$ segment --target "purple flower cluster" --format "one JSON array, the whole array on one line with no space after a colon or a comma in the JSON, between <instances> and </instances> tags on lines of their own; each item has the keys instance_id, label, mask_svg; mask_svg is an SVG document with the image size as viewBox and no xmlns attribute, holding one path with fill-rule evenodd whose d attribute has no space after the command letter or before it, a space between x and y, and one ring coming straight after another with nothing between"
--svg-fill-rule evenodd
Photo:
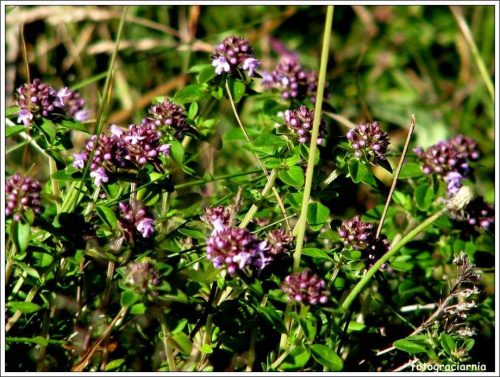
<instances>
[{"instance_id":1,"label":"purple flower cluster","mask_svg":"<svg viewBox=\"0 0 500 377\"><path fill-rule=\"evenodd\" d=\"M84 110L85 104L85 100L82 98L80 93L69 89L66 87L57 92L56 96L58 100L57 102L67 113L70 117L80 122L85 121L89 119L90 111L88 110Z\"/></svg>"},{"instance_id":2,"label":"purple flower cluster","mask_svg":"<svg viewBox=\"0 0 500 377\"><path fill-rule=\"evenodd\" d=\"M347 132L347 138L353 151L353 155L358 159L371 164L376 164L381 160L386 160L385 154L390 143L386 132L381 131L379 123L376 121L372 123L362 123Z\"/></svg>"},{"instance_id":3,"label":"purple flower cluster","mask_svg":"<svg viewBox=\"0 0 500 377\"><path fill-rule=\"evenodd\" d=\"M205 208L204 213L201 217L202 221L203 221L213 229L213 234L219 232L230 225L231 212L229 208L220 205L215 207Z\"/></svg>"},{"instance_id":4,"label":"purple flower cluster","mask_svg":"<svg viewBox=\"0 0 500 377\"><path fill-rule=\"evenodd\" d=\"M267 90L275 90L281 93L282 98L287 99L295 98L301 100L308 98L314 103L316 99L317 83L317 75L315 71L306 71L296 59L285 55L271 72L264 71L262 83L263 87ZM329 97L330 93L325 93L325 97Z\"/></svg>"},{"instance_id":5,"label":"purple flower cluster","mask_svg":"<svg viewBox=\"0 0 500 377\"><path fill-rule=\"evenodd\" d=\"M478 197L469 202L463 210L456 212L451 212L450 217L455 220L461 221L466 225L462 226L467 233L473 233L476 231L485 231L494 233L495 213L493 204L485 202L483 197Z\"/></svg>"},{"instance_id":6,"label":"purple flower cluster","mask_svg":"<svg viewBox=\"0 0 500 377\"><path fill-rule=\"evenodd\" d=\"M374 224L362 221L358 214L349 220L344 220L338 230L339 235L344 241L345 248L352 248L366 253L365 256L371 264L377 260L390 249L390 246L386 236L382 234L377 238L374 228ZM386 268L385 264L382 268Z\"/></svg>"},{"instance_id":7,"label":"purple flower cluster","mask_svg":"<svg viewBox=\"0 0 500 377\"><path fill-rule=\"evenodd\" d=\"M123 130L115 125L111 125L111 135L108 136L102 133L98 141L96 135L86 142L85 149L82 153L73 154L73 166L78 169L83 169L94 147L95 151L92 162L90 166L90 177L94 179L95 185L99 186L104 182L108 182L107 170L113 170L119 167L124 167L126 160L130 161L140 167L149 162L156 162L160 154L167 156L170 152L171 144L160 144L161 133L156 130L156 125L147 119L143 119L142 123L138 125L130 125L128 130Z\"/></svg>"},{"instance_id":8,"label":"purple flower cluster","mask_svg":"<svg viewBox=\"0 0 500 377\"><path fill-rule=\"evenodd\" d=\"M462 182L471 174L471 169L469 165L469 161L476 161L480 155L478 148L477 143L470 138L462 135L459 135L446 141L439 141L437 144L430 147L425 151L422 147L414 149L425 174L430 174L435 173L447 183L447 190L450 197L459 191L462 186Z\"/></svg>"},{"instance_id":9,"label":"purple flower cluster","mask_svg":"<svg viewBox=\"0 0 500 377\"><path fill-rule=\"evenodd\" d=\"M124 282L126 286L132 288L137 295L150 293L154 297L158 296L157 287L161 284L162 276L160 272L154 267L153 263L149 261L143 262L132 262L128 264L125 270L125 275Z\"/></svg>"},{"instance_id":10,"label":"purple flower cluster","mask_svg":"<svg viewBox=\"0 0 500 377\"><path fill-rule=\"evenodd\" d=\"M329 292L325 289L326 283L319 276L314 274L308 269L304 269L303 271L287 276L282 283L282 289L287 295L289 301L293 301L307 305L315 305L319 303L324 304L328 301Z\"/></svg>"},{"instance_id":11,"label":"purple flower cluster","mask_svg":"<svg viewBox=\"0 0 500 377\"><path fill-rule=\"evenodd\" d=\"M143 204L134 200L129 204L122 202L119 205L120 213L119 222L122 229L126 232L132 235L137 232L141 233L144 238L150 237L155 232L154 223L155 225L155 220L153 216L146 208Z\"/></svg>"},{"instance_id":12,"label":"purple flower cluster","mask_svg":"<svg viewBox=\"0 0 500 377\"><path fill-rule=\"evenodd\" d=\"M31 209L35 214L39 214L41 212L40 201L41 183L28 176L23 178L18 172L16 174L8 178L5 185L6 201L6 216L12 216L14 221L20 221L23 213Z\"/></svg>"},{"instance_id":13,"label":"purple flower cluster","mask_svg":"<svg viewBox=\"0 0 500 377\"><path fill-rule=\"evenodd\" d=\"M83 109L85 105L85 101L80 98L80 94L64 88L57 92L51 86L41 83L39 78L35 78L31 84L25 84L16 89L15 98L15 105L20 107L17 123L23 123L27 128L36 117L52 119L57 115L62 116L66 113L72 118L79 121L88 119L88 112Z\"/></svg>"},{"instance_id":14,"label":"purple flower cluster","mask_svg":"<svg viewBox=\"0 0 500 377\"><path fill-rule=\"evenodd\" d=\"M287 233L287 231L283 228L279 228L273 230L266 233L266 238L268 242L269 246L269 254L279 258L284 257L288 257L292 250L295 237Z\"/></svg>"},{"instance_id":15,"label":"purple flower cluster","mask_svg":"<svg viewBox=\"0 0 500 377\"><path fill-rule=\"evenodd\" d=\"M247 266L252 266L257 267L261 270L271 261L270 257L266 256L266 252L268 248L266 241L260 242L247 228L229 227L225 227L218 231L214 231L211 236L207 240L207 260L211 261L216 269L220 269L226 267L231 275L234 275L238 269L242 270Z\"/></svg>"},{"instance_id":16,"label":"purple flower cluster","mask_svg":"<svg viewBox=\"0 0 500 377\"><path fill-rule=\"evenodd\" d=\"M148 109L149 114L148 118L152 119L155 125L160 128L165 126L168 131L171 131L176 139L181 139L184 134L191 129L191 128L186 121L186 115L183 108L176 104L172 103L169 99L165 98L162 103L155 104Z\"/></svg>"},{"instance_id":17,"label":"purple flower cluster","mask_svg":"<svg viewBox=\"0 0 500 377\"><path fill-rule=\"evenodd\" d=\"M232 73L237 69L248 71L249 76L253 76L255 71L260 65L259 61L255 58L252 47L246 38L242 38L234 36L229 36L216 46L215 53L211 56L212 64L215 68L215 72L219 75L223 72Z\"/></svg>"},{"instance_id":18,"label":"purple flower cluster","mask_svg":"<svg viewBox=\"0 0 500 377\"><path fill-rule=\"evenodd\" d=\"M314 116L314 111L305 106L301 106L298 110L288 110L284 112L285 123L289 128L290 130L298 135L298 141L303 144L310 143L311 139L311 133L313 124ZM319 131L317 141L318 145L322 143L327 134L326 131L326 124L322 118L320 120Z\"/></svg>"}]
</instances>

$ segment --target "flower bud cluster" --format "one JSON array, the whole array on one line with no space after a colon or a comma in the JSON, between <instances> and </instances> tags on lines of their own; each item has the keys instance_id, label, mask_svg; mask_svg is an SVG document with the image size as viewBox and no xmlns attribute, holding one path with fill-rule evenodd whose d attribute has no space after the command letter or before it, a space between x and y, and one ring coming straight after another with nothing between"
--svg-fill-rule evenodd
<instances>
[{"instance_id":1,"label":"flower bud cluster","mask_svg":"<svg viewBox=\"0 0 500 377\"><path fill-rule=\"evenodd\" d=\"M27 83L16 89L15 98L15 105L20 107L17 122L24 124L27 128L35 118L40 117L50 119L54 119L57 115L62 116L66 115L78 121L88 120L89 111L84 110L85 102L77 92L64 88L56 92L50 85L41 83L40 79L35 78L32 83Z\"/></svg>"},{"instance_id":2,"label":"flower bud cluster","mask_svg":"<svg viewBox=\"0 0 500 377\"><path fill-rule=\"evenodd\" d=\"M354 128L348 131L347 136L354 157L366 163L376 164L381 160L386 160L385 154L390 143L386 132L381 131L379 123L376 121L372 123L361 123Z\"/></svg>"},{"instance_id":3,"label":"flower bud cluster","mask_svg":"<svg viewBox=\"0 0 500 377\"><path fill-rule=\"evenodd\" d=\"M282 289L287 295L289 301L293 301L307 305L325 304L328 300L329 292L325 289L326 285L325 281L321 279L318 275L313 274L310 269L305 269L301 272L300 272L286 276L282 283Z\"/></svg>"},{"instance_id":4,"label":"flower bud cluster","mask_svg":"<svg viewBox=\"0 0 500 377\"><path fill-rule=\"evenodd\" d=\"M124 280L125 286L132 288L137 295L145 294L149 294L153 297L159 296L158 295L157 287L161 284L162 276L160 272L154 267L153 263L149 261L143 262L132 262L128 264L125 270L125 276Z\"/></svg>"},{"instance_id":5,"label":"flower bud cluster","mask_svg":"<svg viewBox=\"0 0 500 377\"><path fill-rule=\"evenodd\" d=\"M214 54L211 56L212 64L215 68L215 72L219 75L223 72L232 73L237 69L248 71L249 76L253 76L255 71L260 65L259 61L255 58L252 47L246 38L242 38L234 36L229 36L216 46Z\"/></svg>"},{"instance_id":6,"label":"flower bud cluster","mask_svg":"<svg viewBox=\"0 0 500 377\"><path fill-rule=\"evenodd\" d=\"M480 155L478 148L477 143L470 138L462 135L459 135L446 141L440 141L436 144L430 147L425 151L422 147L414 149L425 174L436 174L447 182L447 189L450 196L458 192L462 186L462 182L467 179L471 172L469 161L476 161Z\"/></svg>"},{"instance_id":7,"label":"flower bud cluster","mask_svg":"<svg viewBox=\"0 0 500 377\"><path fill-rule=\"evenodd\" d=\"M147 238L154 234L155 230L154 226L155 220L153 216L146 208L143 204L138 201L134 200L129 204L124 202L119 203L120 216L118 220L121 228L126 232L132 235L138 232L142 234L142 237Z\"/></svg>"},{"instance_id":8,"label":"flower bud cluster","mask_svg":"<svg viewBox=\"0 0 500 377\"><path fill-rule=\"evenodd\" d=\"M182 107L172 102L166 97L162 103L155 104L148 109L149 114L148 116L159 129L165 129L174 135L172 136L177 139L181 139L184 135L187 132L191 129L186 120L187 117Z\"/></svg>"},{"instance_id":9,"label":"flower bud cluster","mask_svg":"<svg viewBox=\"0 0 500 377\"><path fill-rule=\"evenodd\" d=\"M14 221L20 221L23 214L28 210L32 210L35 214L39 214L41 212L40 201L41 183L28 176L24 177L17 173L16 174L8 178L5 185L6 201L6 217L12 216Z\"/></svg>"},{"instance_id":10,"label":"flower bud cluster","mask_svg":"<svg viewBox=\"0 0 500 377\"><path fill-rule=\"evenodd\" d=\"M297 135L299 143L304 144L310 144L315 111L305 106L301 106L299 109L293 110L288 110L284 112L285 123L291 131ZM327 135L326 130L326 124L322 118L320 120L317 144L321 144Z\"/></svg>"},{"instance_id":11,"label":"flower bud cluster","mask_svg":"<svg viewBox=\"0 0 500 377\"><path fill-rule=\"evenodd\" d=\"M376 232L374 229L374 224L362 221L358 214L349 220L344 220L338 230L340 236L344 242L344 248L350 248L364 252L364 257L372 264L376 262L380 257L390 250L390 245L386 236L382 234L376 237ZM386 263L381 268L387 268Z\"/></svg>"}]
</instances>

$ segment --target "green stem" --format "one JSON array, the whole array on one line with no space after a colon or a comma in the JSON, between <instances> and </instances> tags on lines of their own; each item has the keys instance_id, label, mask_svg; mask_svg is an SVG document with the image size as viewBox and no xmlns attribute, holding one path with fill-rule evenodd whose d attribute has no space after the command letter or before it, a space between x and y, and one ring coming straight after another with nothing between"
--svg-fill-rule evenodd
<instances>
[{"instance_id":1,"label":"green stem","mask_svg":"<svg viewBox=\"0 0 500 377\"><path fill-rule=\"evenodd\" d=\"M385 263L405 245L419 234L445 213L449 211L448 207L439 211L428 218L411 231L405 236L393 247L378 260L352 290L342 304L342 307L345 311L349 308L353 301L374 275L381 267Z\"/></svg>"},{"instance_id":2,"label":"green stem","mask_svg":"<svg viewBox=\"0 0 500 377\"><path fill-rule=\"evenodd\" d=\"M326 72L328 61L328 56L333 20L334 6L328 6L324 30L323 42L318 82L318 86L316 98L316 103L311 140L303 198L301 206L301 214L294 232L296 236L296 248L293 257L293 271L297 272L300 265L301 256L305 234L307 214L310 197L314 167L315 156L317 149L317 140L318 136L326 77ZM289 302L286 307L284 320L288 330L291 327L292 320L289 316L291 309L292 303ZM285 332L281 337L280 342L280 350L286 346L288 336Z\"/></svg>"},{"instance_id":3,"label":"green stem","mask_svg":"<svg viewBox=\"0 0 500 377\"><path fill-rule=\"evenodd\" d=\"M109 104L111 92L111 80L115 63L119 48L119 44L125 22L128 6L124 6L116 40L114 51L111 57L103 92L103 96L101 102L97 116L97 127L95 132L96 138L87 163L83 172L82 177L79 182L79 189L77 192L77 196L73 207L70 208L70 211L74 211L77 203L85 180L89 173L95 151L99 143L100 138L105 121L104 116L106 108Z\"/></svg>"},{"instance_id":4,"label":"green stem","mask_svg":"<svg viewBox=\"0 0 500 377\"><path fill-rule=\"evenodd\" d=\"M265 186L261 194L263 198L258 202L252 205L242 221L239 226L241 228L245 228L250 222L257 211L258 211L259 207L263 200L265 200L274 186L275 181L278 175L278 169L273 169Z\"/></svg>"},{"instance_id":5,"label":"green stem","mask_svg":"<svg viewBox=\"0 0 500 377\"><path fill-rule=\"evenodd\" d=\"M477 48L470 30L465 20L461 11L460 7L456 6L449 6L457 22L460 29L461 30L474 58L479 69L480 73L492 100L494 103L495 96L493 83L483 60Z\"/></svg>"},{"instance_id":6,"label":"green stem","mask_svg":"<svg viewBox=\"0 0 500 377\"><path fill-rule=\"evenodd\" d=\"M168 338L170 335L164 314L163 310L161 308L159 309L163 311L162 312L159 316L162 332L162 338L165 350L165 352L170 371L174 372L176 371L176 367L172 349L168 343Z\"/></svg>"},{"instance_id":7,"label":"green stem","mask_svg":"<svg viewBox=\"0 0 500 377\"><path fill-rule=\"evenodd\" d=\"M293 271L297 272L299 268L304 239L305 235L307 215L312 183L315 157L317 149L317 140L318 136L326 77L326 72L328 61L328 57L334 9L334 6L328 6L324 31L321 61L319 72L318 85L315 110L311 140L304 191L301 209L301 215L299 219L299 223L294 260Z\"/></svg>"}]
</instances>

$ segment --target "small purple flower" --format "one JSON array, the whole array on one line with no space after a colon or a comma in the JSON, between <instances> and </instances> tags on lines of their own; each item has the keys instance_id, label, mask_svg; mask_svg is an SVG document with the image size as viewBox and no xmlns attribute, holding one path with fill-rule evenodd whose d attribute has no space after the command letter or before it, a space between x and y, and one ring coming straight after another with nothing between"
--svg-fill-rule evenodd
<instances>
[{"instance_id":1,"label":"small purple flower","mask_svg":"<svg viewBox=\"0 0 500 377\"><path fill-rule=\"evenodd\" d=\"M338 230L339 235L344 241L344 248L351 248L362 251L362 257L371 265L390 249L390 246L386 236L382 234L377 238L374 228L374 224L362 221L359 215L355 215L351 220L344 220ZM386 268L385 264L382 268Z\"/></svg>"},{"instance_id":2,"label":"small purple flower","mask_svg":"<svg viewBox=\"0 0 500 377\"><path fill-rule=\"evenodd\" d=\"M440 141L436 144L430 147L425 151L421 147L414 150L425 174L435 174L446 181L449 196L453 195L462 187L462 183L467 177L471 175L472 171L469 165L469 161L476 161L479 157L479 152L476 143L471 139L463 135L459 135L446 141Z\"/></svg>"},{"instance_id":3,"label":"small purple flower","mask_svg":"<svg viewBox=\"0 0 500 377\"><path fill-rule=\"evenodd\" d=\"M42 84L38 78L35 78L32 84L27 83L17 89L15 95L15 105L20 106L18 123L22 123L28 127L32 120L39 116L40 117L52 119L54 115L59 113L58 110L56 92L52 87L46 84Z\"/></svg>"},{"instance_id":4,"label":"small purple flower","mask_svg":"<svg viewBox=\"0 0 500 377\"><path fill-rule=\"evenodd\" d=\"M126 149L127 153L124 158L140 166L142 166L148 162L158 163L159 154L168 155L170 151L169 145L163 144L160 143L161 132L157 131L157 127L151 119L146 118L138 125L130 125L127 131L124 132L121 137L124 143L124 149Z\"/></svg>"},{"instance_id":5,"label":"small purple flower","mask_svg":"<svg viewBox=\"0 0 500 377\"><path fill-rule=\"evenodd\" d=\"M124 167L125 163L125 159L124 159L128 152L125 148L124 142L115 133L108 136L103 133L97 142L97 135L93 135L90 140L86 141L84 152L73 154L73 166L78 169L83 169L89 158L92 150L95 148L95 152L90 165L90 177L94 179L94 183L99 187L103 182L106 183L109 179L106 170L114 170L119 167ZM110 128L117 130L116 126Z\"/></svg>"},{"instance_id":6,"label":"small purple flower","mask_svg":"<svg viewBox=\"0 0 500 377\"><path fill-rule=\"evenodd\" d=\"M300 100L308 98L314 103L317 90L317 74L313 71L308 71L302 67L297 58L289 55L284 55L271 73L263 71L263 77L262 84L266 90L275 90L281 93L282 99L289 99L294 98ZM325 91L325 99L331 94Z\"/></svg>"},{"instance_id":7,"label":"small purple flower","mask_svg":"<svg viewBox=\"0 0 500 377\"><path fill-rule=\"evenodd\" d=\"M285 119L285 123L291 131L297 135L299 143L305 144L310 143L311 139L311 133L314 117L314 110L311 110L305 106L301 106L298 110L289 110L285 111L284 115ZM322 118L320 120L319 131L317 141L317 145L321 144L326 136L326 124Z\"/></svg>"},{"instance_id":8,"label":"small purple flower","mask_svg":"<svg viewBox=\"0 0 500 377\"><path fill-rule=\"evenodd\" d=\"M215 68L215 72L219 75L223 72L232 73L237 69L245 70L249 72L249 76L253 76L255 69L259 67L260 63L254 56L253 49L246 38L242 38L234 36L229 36L216 46L214 54L211 56L212 64Z\"/></svg>"},{"instance_id":9,"label":"small purple flower","mask_svg":"<svg viewBox=\"0 0 500 377\"><path fill-rule=\"evenodd\" d=\"M374 224L362 221L359 215L357 215L350 220L343 221L341 226L338 229L338 234L343 238L345 246L349 246L355 249L367 249L369 242L373 239L375 234L373 228L374 228Z\"/></svg>"},{"instance_id":10,"label":"small purple flower","mask_svg":"<svg viewBox=\"0 0 500 377\"><path fill-rule=\"evenodd\" d=\"M132 200L130 204L123 202L119 204L120 215L118 219L121 227L129 236L133 236L137 232L141 233L143 238L148 238L154 234L155 230L154 226L155 220L153 216L141 202L134 200Z\"/></svg>"},{"instance_id":11,"label":"small purple flower","mask_svg":"<svg viewBox=\"0 0 500 377\"><path fill-rule=\"evenodd\" d=\"M201 217L202 222L203 221L213 229L213 235L222 231L225 227L231 226L229 222L231 217L231 213L230 209L220 205L215 207L205 208L204 213Z\"/></svg>"},{"instance_id":12,"label":"small purple flower","mask_svg":"<svg viewBox=\"0 0 500 377\"><path fill-rule=\"evenodd\" d=\"M467 159L471 161L477 161L480 156L480 152L477 144L474 140L469 137L462 135L458 135L448 140L450 141L448 142L460 153Z\"/></svg>"},{"instance_id":13,"label":"small purple flower","mask_svg":"<svg viewBox=\"0 0 500 377\"><path fill-rule=\"evenodd\" d=\"M495 215L495 210L493 204L485 202L483 197L477 197L468 203L464 209L457 211L450 212L450 218L460 221L460 227L464 230L466 234L477 234L477 232L484 231L494 233Z\"/></svg>"},{"instance_id":14,"label":"small purple flower","mask_svg":"<svg viewBox=\"0 0 500 377\"><path fill-rule=\"evenodd\" d=\"M133 289L135 293L139 295L144 294L150 294L153 298L159 295L158 294L157 287L162 283L162 274L155 268L153 263L149 261L144 262L131 262L126 266L124 280L125 286Z\"/></svg>"},{"instance_id":15,"label":"small purple flower","mask_svg":"<svg viewBox=\"0 0 500 377\"><path fill-rule=\"evenodd\" d=\"M88 155L85 153L76 153L74 154L73 155L73 166L78 169L84 169L86 163L88 159Z\"/></svg>"},{"instance_id":16,"label":"small purple flower","mask_svg":"<svg viewBox=\"0 0 500 377\"><path fill-rule=\"evenodd\" d=\"M185 133L191 130L191 128L187 122L187 117L182 107L172 102L167 98L161 103L155 104L149 108L148 112L149 112L148 118L152 119L155 125L168 133L172 134L174 138L181 139Z\"/></svg>"},{"instance_id":17,"label":"small purple flower","mask_svg":"<svg viewBox=\"0 0 500 377\"><path fill-rule=\"evenodd\" d=\"M20 221L23 215L26 211L31 210L36 214L41 213L40 201L41 183L28 176L23 178L18 172L16 174L7 179L5 186L6 201L5 199L6 207L6 217L12 216L14 221Z\"/></svg>"},{"instance_id":18,"label":"small purple flower","mask_svg":"<svg viewBox=\"0 0 500 377\"><path fill-rule=\"evenodd\" d=\"M294 236L287 233L286 229L282 228L278 228L273 230L266 233L266 238L268 242L269 246L268 254L275 256L289 256L293 248L293 244L295 240Z\"/></svg>"},{"instance_id":19,"label":"small purple flower","mask_svg":"<svg viewBox=\"0 0 500 377\"><path fill-rule=\"evenodd\" d=\"M386 160L385 154L390 143L386 132L381 131L378 121L373 123L361 123L354 128L348 131L347 136L354 157L366 163L376 164L381 160Z\"/></svg>"},{"instance_id":20,"label":"small purple flower","mask_svg":"<svg viewBox=\"0 0 500 377\"><path fill-rule=\"evenodd\" d=\"M107 176L105 168L101 166L95 170L90 172L90 177L94 179L94 184L99 187L102 183L102 182L106 183L109 181L109 177Z\"/></svg>"},{"instance_id":21,"label":"small purple flower","mask_svg":"<svg viewBox=\"0 0 500 377\"><path fill-rule=\"evenodd\" d=\"M252 57L251 57L244 60L242 68L243 70L247 70L249 72L249 76L253 76L254 74L255 69L259 68L260 64L260 62L256 59Z\"/></svg>"},{"instance_id":22,"label":"small purple flower","mask_svg":"<svg viewBox=\"0 0 500 377\"><path fill-rule=\"evenodd\" d=\"M65 110L70 117L78 121L87 121L91 113L90 110L84 110L85 104L85 100L81 96L79 92L71 90L66 87L56 92L57 102L56 100L55 105Z\"/></svg>"},{"instance_id":23,"label":"small purple flower","mask_svg":"<svg viewBox=\"0 0 500 377\"><path fill-rule=\"evenodd\" d=\"M225 57L218 57L218 58L212 61L212 64L215 68L215 72L219 75L223 73L221 72L229 72L231 67L230 66Z\"/></svg>"},{"instance_id":24,"label":"small purple flower","mask_svg":"<svg viewBox=\"0 0 500 377\"><path fill-rule=\"evenodd\" d=\"M321 279L318 275L313 274L309 269L302 270L304 271L287 276L282 283L282 289L287 295L289 301L293 301L307 305L325 304L328 300L329 292L325 289L326 285L325 281Z\"/></svg>"},{"instance_id":25,"label":"small purple flower","mask_svg":"<svg viewBox=\"0 0 500 377\"><path fill-rule=\"evenodd\" d=\"M18 113L18 118L17 122L19 123L23 123L25 127L29 127L31 122L33 119L33 114L32 114L26 109L21 109Z\"/></svg>"},{"instance_id":26,"label":"small purple flower","mask_svg":"<svg viewBox=\"0 0 500 377\"><path fill-rule=\"evenodd\" d=\"M255 266L262 269L270 260L264 255L267 248L266 242L259 242L255 236L246 228L230 227L225 227L207 239L207 260L211 261L216 269L227 267L229 274L234 275L238 269L242 270L247 266Z\"/></svg>"},{"instance_id":27,"label":"small purple flower","mask_svg":"<svg viewBox=\"0 0 500 377\"><path fill-rule=\"evenodd\" d=\"M447 190L450 196L457 193L460 189L462 186L462 181L466 180L466 177L459 173L455 171L450 171L445 175L444 179L447 184Z\"/></svg>"}]
</instances>

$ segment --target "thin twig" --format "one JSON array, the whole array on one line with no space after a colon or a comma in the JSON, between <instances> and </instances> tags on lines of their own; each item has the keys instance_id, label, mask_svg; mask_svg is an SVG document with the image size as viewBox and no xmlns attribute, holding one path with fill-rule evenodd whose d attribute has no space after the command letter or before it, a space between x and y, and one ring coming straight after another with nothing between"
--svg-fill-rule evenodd
<instances>
[{"instance_id":1,"label":"thin twig","mask_svg":"<svg viewBox=\"0 0 500 377\"><path fill-rule=\"evenodd\" d=\"M386 202L377 230L376 234L376 238L380 237L380 233L385 219L392 196L395 189L400 172L403 165L404 161L410 141L416 124L415 116L416 115L412 114L410 128L403 150L392 184Z\"/></svg>"},{"instance_id":2,"label":"thin twig","mask_svg":"<svg viewBox=\"0 0 500 377\"><path fill-rule=\"evenodd\" d=\"M226 88L230 101L231 106L236 119L247 141L248 142L252 142L244 126L241 121L237 112L233 98L229 86L227 79L226 82ZM280 197L278 192L275 187L272 187L273 194L274 194L277 200L281 210L284 218L287 219L286 211L283 203ZM259 156L255 152L255 156L268 180L270 179L269 173ZM285 220L287 229L289 232L291 229L291 227L288 221L289 220Z\"/></svg>"}]
</instances>

